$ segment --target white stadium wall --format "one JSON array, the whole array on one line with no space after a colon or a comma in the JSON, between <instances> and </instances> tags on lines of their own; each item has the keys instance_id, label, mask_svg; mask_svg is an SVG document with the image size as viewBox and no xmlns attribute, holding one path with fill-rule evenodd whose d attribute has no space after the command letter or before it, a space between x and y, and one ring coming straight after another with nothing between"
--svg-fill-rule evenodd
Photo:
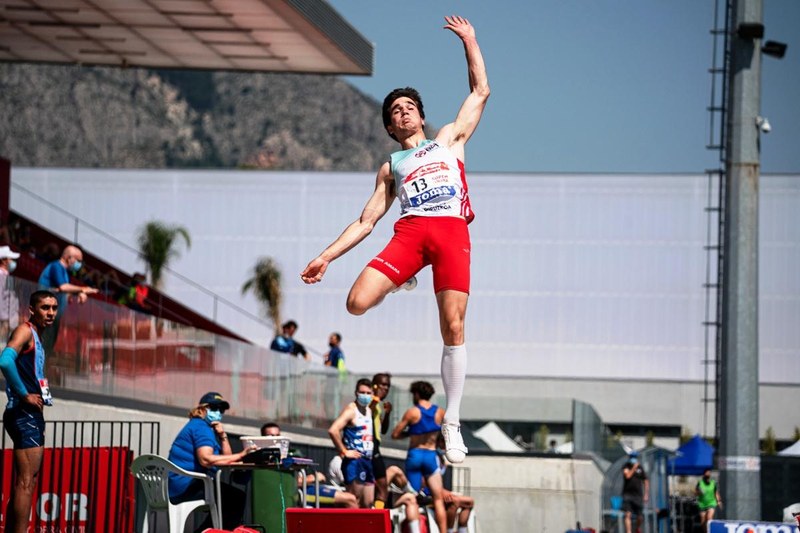
<instances>
[{"instance_id":1,"label":"white stadium wall","mask_svg":"<svg viewBox=\"0 0 800 533\"><path fill-rule=\"evenodd\" d=\"M708 181L703 175L475 174L469 175L472 202L477 216L472 226L472 289L466 326L470 375L639 380L698 381L703 379L706 262ZM186 226L193 242L172 269L251 312L259 313L254 299L239 292L258 256L273 256L283 269L284 316L300 323L297 338L317 352L325 352L329 332L341 331L349 369L367 373L388 369L397 374L438 374L441 343L429 269L422 272L417 290L393 295L363 317L350 317L343 306L349 287L362 268L387 242L399 209L395 204L364 243L331 265L322 284L306 287L298 276L304 265L358 216L374 185L374 174L234 171L179 171L12 168L11 208L72 240L76 222L27 193L31 191L134 247L135 231L151 218ZM766 176L761 179L760 244L760 382L798 384L800 370L800 176ZM84 248L127 271L143 270L133 253L79 223L77 240ZM271 331L218 304L218 321L261 344L269 343ZM211 317L213 300L175 277L168 276L165 291Z\"/></svg>"}]
</instances>

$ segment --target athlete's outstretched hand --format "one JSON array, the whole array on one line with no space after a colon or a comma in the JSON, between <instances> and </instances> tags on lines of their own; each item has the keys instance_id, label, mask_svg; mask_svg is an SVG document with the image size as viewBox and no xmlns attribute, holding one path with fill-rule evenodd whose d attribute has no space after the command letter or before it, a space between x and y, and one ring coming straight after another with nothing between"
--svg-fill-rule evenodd
<instances>
[{"instance_id":1,"label":"athlete's outstretched hand","mask_svg":"<svg viewBox=\"0 0 800 533\"><path fill-rule=\"evenodd\" d=\"M307 284L313 284L321 281L327 269L329 262L319 257L317 257L309 263L301 274L301 279Z\"/></svg>"},{"instance_id":2,"label":"athlete's outstretched hand","mask_svg":"<svg viewBox=\"0 0 800 533\"><path fill-rule=\"evenodd\" d=\"M444 17L447 24L443 27L452 31L463 41L470 38L475 39L475 32L474 28L467 19L456 15Z\"/></svg>"}]
</instances>

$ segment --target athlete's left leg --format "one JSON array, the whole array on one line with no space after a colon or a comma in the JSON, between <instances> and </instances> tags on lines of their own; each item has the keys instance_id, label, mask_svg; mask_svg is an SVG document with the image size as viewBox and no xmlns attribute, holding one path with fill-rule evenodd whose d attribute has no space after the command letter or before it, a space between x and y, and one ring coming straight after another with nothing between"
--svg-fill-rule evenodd
<instances>
[{"instance_id":1,"label":"athlete's left leg","mask_svg":"<svg viewBox=\"0 0 800 533\"><path fill-rule=\"evenodd\" d=\"M457 424L460 422L460 407L466 375L466 348L464 342L464 323L467 307L468 293L454 290L443 290L436 295L439 310L440 328L444 346L441 363L441 374L447 400L447 406L444 418L445 423Z\"/></svg>"},{"instance_id":2,"label":"athlete's left leg","mask_svg":"<svg viewBox=\"0 0 800 533\"><path fill-rule=\"evenodd\" d=\"M15 449L13 453L17 477L9 509L13 525L6 530L11 533L23 533L28 531L29 515L34 492L37 486L38 477L44 454L44 446L30 448Z\"/></svg>"},{"instance_id":3,"label":"athlete's left leg","mask_svg":"<svg viewBox=\"0 0 800 533\"><path fill-rule=\"evenodd\" d=\"M439 311L441 333L444 344L441 362L441 375L447 403L442 429L442 434L445 440L445 454L448 460L453 463L460 463L464 460L467 450L460 433L460 408L466 376L466 348L464 342L464 321L466 313L468 293L454 290L443 290L436 294Z\"/></svg>"}]
</instances>

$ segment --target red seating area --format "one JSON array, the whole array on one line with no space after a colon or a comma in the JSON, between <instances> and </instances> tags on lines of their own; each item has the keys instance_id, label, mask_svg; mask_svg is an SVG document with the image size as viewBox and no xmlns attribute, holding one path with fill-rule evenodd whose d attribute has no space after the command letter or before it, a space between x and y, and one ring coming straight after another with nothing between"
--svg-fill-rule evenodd
<instances>
[{"instance_id":1,"label":"red seating area","mask_svg":"<svg viewBox=\"0 0 800 533\"><path fill-rule=\"evenodd\" d=\"M316 533L322 531L329 533L351 533L355 531L362 533L391 533L392 529L389 510L365 509L354 510L348 509L313 509L291 508L286 510L286 519L287 533Z\"/></svg>"}]
</instances>

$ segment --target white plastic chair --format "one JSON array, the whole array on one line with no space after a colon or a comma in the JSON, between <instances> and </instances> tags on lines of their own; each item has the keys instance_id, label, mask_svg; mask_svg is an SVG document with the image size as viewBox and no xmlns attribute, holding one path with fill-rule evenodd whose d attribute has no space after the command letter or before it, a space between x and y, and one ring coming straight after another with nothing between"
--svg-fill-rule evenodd
<instances>
[{"instance_id":1,"label":"white plastic chair","mask_svg":"<svg viewBox=\"0 0 800 533\"><path fill-rule=\"evenodd\" d=\"M183 533L187 521L193 511L202 508L207 509L210 514L213 527L220 528L213 479L204 474L184 470L161 456L146 454L138 457L131 463L131 471L134 477L140 481L146 497L147 505L142 533L148 533L150 513L167 511L170 533ZM205 500L194 500L177 504L172 504L169 499L168 488L168 477L169 472L187 476L193 478L202 480L204 484Z\"/></svg>"}]
</instances>

